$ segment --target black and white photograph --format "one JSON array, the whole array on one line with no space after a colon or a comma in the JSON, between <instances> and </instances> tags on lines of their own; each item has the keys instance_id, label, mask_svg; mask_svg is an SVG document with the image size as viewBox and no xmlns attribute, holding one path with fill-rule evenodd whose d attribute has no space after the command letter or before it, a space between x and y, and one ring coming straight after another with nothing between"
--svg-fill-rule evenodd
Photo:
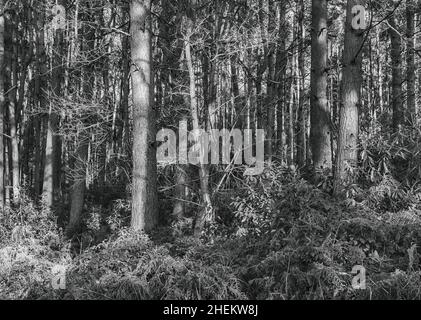
<instances>
[{"instance_id":1,"label":"black and white photograph","mask_svg":"<svg viewBox=\"0 0 421 320\"><path fill-rule=\"evenodd\" d=\"M138 301L160 302L148 306L156 314L151 319L269 319L268 308L284 301L326 301L421 300L421 0L0 0L0 301Z\"/></svg>"}]
</instances>

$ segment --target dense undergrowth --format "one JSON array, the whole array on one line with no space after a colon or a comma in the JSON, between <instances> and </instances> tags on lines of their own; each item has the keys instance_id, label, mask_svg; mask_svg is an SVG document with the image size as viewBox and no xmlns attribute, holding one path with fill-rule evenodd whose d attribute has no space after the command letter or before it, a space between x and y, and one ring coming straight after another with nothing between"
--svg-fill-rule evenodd
<instances>
[{"instance_id":1,"label":"dense undergrowth","mask_svg":"<svg viewBox=\"0 0 421 320\"><path fill-rule=\"evenodd\" d=\"M266 170L263 175L246 181L246 186L223 199L215 224L208 226L203 239L197 241L181 221L164 228L149 236L134 233L127 227L130 213L130 203L124 200L116 200L106 208L91 206L85 218L86 228L82 235L72 241L65 241L55 215L41 205L35 205L28 199L22 199L20 207L2 213L0 223L0 299L421 299L421 273L417 248L421 247L421 198L418 167L402 174L401 167L413 167L420 155L417 143L412 150L395 150L399 145L381 143L373 137L363 145L362 162L358 185L350 186L347 198L339 199L331 195L331 177L320 178L314 186L292 169L274 165ZM52 286L53 268L59 265L66 269L66 289L56 290ZM366 268L366 289L355 289L352 285L354 265Z\"/></svg>"}]
</instances>

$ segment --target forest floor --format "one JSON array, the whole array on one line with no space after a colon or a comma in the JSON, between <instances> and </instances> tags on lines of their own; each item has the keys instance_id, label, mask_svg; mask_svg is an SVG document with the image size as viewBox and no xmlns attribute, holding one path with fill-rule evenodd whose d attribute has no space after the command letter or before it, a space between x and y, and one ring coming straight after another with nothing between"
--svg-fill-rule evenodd
<instances>
[{"instance_id":1,"label":"forest floor","mask_svg":"<svg viewBox=\"0 0 421 320\"><path fill-rule=\"evenodd\" d=\"M79 251L76 255L70 241L66 240L57 226L55 216L49 211L25 199L18 209L5 212L0 221L0 299L277 299L421 299L421 274L417 249L421 244L421 197L407 194L400 190L399 184L388 176L373 188L354 190L352 200L336 199L321 185L317 188L296 174L274 169L271 176L264 181L253 181L247 190L225 201L225 209L231 216L229 223L220 219L206 229L207 236L200 240L192 238L188 220L175 223L159 230L151 236L135 233L124 225L124 206L121 201L107 216L98 209L87 215L87 228L80 241L92 244L79 246ZM365 289L353 286L353 269L366 276ZM99 241L95 234L101 233L103 220L108 223L108 234ZM54 288L54 282L63 288Z\"/></svg>"}]
</instances>

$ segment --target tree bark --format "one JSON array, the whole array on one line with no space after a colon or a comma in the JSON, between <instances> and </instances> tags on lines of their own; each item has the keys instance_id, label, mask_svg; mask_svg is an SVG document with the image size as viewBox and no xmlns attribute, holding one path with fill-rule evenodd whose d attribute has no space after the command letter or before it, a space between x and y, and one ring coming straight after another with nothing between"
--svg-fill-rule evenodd
<instances>
[{"instance_id":1,"label":"tree bark","mask_svg":"<svg viewBox=\"0 0 421 320\"><path fill-rule=\"evenodd\" d=\"M328 76L327 65L328 46L327 13L327 0L312 0L312 45L311 68L311 144L314 172L319 172L332 169L332 155L331 140L332 136L331 119L331 111L328 103L327 94L327 80Z\"/></svg>"},{"instance_id":2,"label":"tree bark","mask_svg":"<svg viewBox=\"0 0 421 320\"><path fill-rule=\"evenodd\" d=\"M86 190L87 180L87 166L89 162L90 149L89 146L91 137L90 130L85 128L90 126L89 116L88 119L83 119L82 122L83 127L76 142L77 146L75 157L75 175L71 192L71 199L70 220L66 230L68 238L81 232L83 208ZM92 61L95 50L95 30L87 24L82 24L82 28L81 51L87 56L88 62L81 68L82 80L82 84L80 88L80 95L85 99L89 99L95 91L96 75ZM81 13L82 17L88 21L94 21L92 10L88 7L86 11Z\"/></svg>"},{"instance_id":3,"label":"tree bark","mask_svg":"<svg viewBox=\"0 0 421 320\"><path fill-rule=\"evenodd\" d=\"M196 92L196 81L193 64L193 60L190 42L193 28L193 22L191 18L187 18L187 28L184 43L186 63L188 68L190 88L190 96L191 112L193 124L193 130L196 131L200 129L200 125L198 111L198 104ZM207 166L201 162L199 165L199 177L202 200L203 209L198 212L194 227L194 235L199 238L201 234L206 221L212 220L213 209L209 189L209 174Z\"/></svg>"},{"instance_id":4,"label":"tree bark","mask_svg":"<svg viewBox=\"0 0 421 320\"><path fill-rule=\"evenodd\" d=\"M4 150L4 135L3 137L4 129L4 104L5 100L4 93L4 50L5 52L4 43L5 20L4 17L4 0L0 0L0 8L1 12L0 17L0 211L2 211L4 206L4 161L5 157Z\"/></svg>"},{"instance_id":5,"label":"tree bark","mask_svg":"<svg viewBox=\"0 0 421 320\"><path fill-rule=\"evenodd\" d=\"M13 203L18 204L20 197L20 177L19 154L19 146L17 120L16 116L17 110L17 93L19 85L18 76L18 40L16 27L11 21L16 17L11 13L5 14L6 24L5 23L7 37L5 42L7 47L5 53L6 58L5 67L6 85L8 93L7 98L8 123L9 139L8 143L10 159L10 176L9 183L12 187ZM24 69L22 72L26 72Z\"/></svg>"},{"instance_id":6,"label":"tree bark","mask_svg":"<svg viewBox=\"0 0 421 320\"><path fill-rule=\"evenodd\" d=\"M305 49L304 45L305 37L304 18L305 10L304 0L300 0L297 4L298 20L297 18L298 26L298 31L297 36L298 36L297 59L297 73L296 84L297 82L298 107L297 114L298 112L297 128L296 132L297 136L297 163L299 168L303 168L306 163L306 151L307 129L307 114L305 106L305 67Z\"/></svg>"},{"instance_id":7,"label":"tree bark","mask_svg":"<svg viewBox=\"0 0 421 320\"><path fill-rule=\"evenodd\" d=\"M88 157L89 143L86 138L86 140L77 142L79 143L78 149L75 156L76 158L74 172L76 172L73 183L71 195L71 205L69 221L66 232L69 238L76 234L80 232L84 202L85 193L86 189L86 164Z\"/></svg>"},{"instance_id":8,"label":"tree bark","mask_svg":"<svg viewBox=\"0 0 421 320\"><path fill-rule=\"evenodd\" d=\"M131 225L134 230L148 232L152 231L158 224L157 198L156 147L155 141L156 137L153 83L152 38L151 0L132 0L130 7L130 22L132 69L133 120L133 179L132 202L132 214Z\"/></svg>"},{"instance_id":9,"label":"tree bark","mask_svg":"<svg viewBox=\"0 0 421 320\"><path fill-rule=\"evenodd\" d=\"M267 55L268 73L267 86L267 90L268 102L266 106L267 110L267 123L266 127L267 133L267 137L266 152L268 163L272 162L273 152L273 145L275 138L275 109L276 101L275 96L276 90L276 47L274 42L271 37L274 33L276 23L274 15L276 11L276 4L274 0L269 0L269 11L268 30L269 38L268 36Z\"/></svg>"},{"instance_id":10,"label":"tree bark","mask_svg":"<svg viewBox=\"0 0 421 320\"><path fill-rule=\"evenodd\" d=\"M362 67L362 50L364 35L364 31L353 29L352 25L353 15L352 10L355 5L365 5L365 0L347 0L347 11L345 27L345 38L343 62L342 104L340 114L339 132L334 187L335 194L341 193L343 185L353 182L355 177L351 168L357 167L358 155L359 116L359 112L361 101Z\"/></svg>"},{"instance_id":11,"label":"tree bark","mask_svg":"<svg viewBox=\"0 0 421 320\"><path fill-rule=\"evenodd\" d=\"M278 101L276 105L277 111L276 117L277 119L277 155L281 163L284 163L286 159L286 147L285 116L286 95L285 84L288 58L287 60L285 29L286 24L285 13L285 3L281 2L279 5L279 10L280 14L279 19L278 42L276 57L276 78L277 84L276 88Z\"/></svg>"},{"instance_id":12,"label":"tree bark","mask_svg":"<svg viewBox=\"0 0 421 320\"><path fill-rule=\"evenodd\" d=\"M50 106L47 129L47 137L45 155L43 190L43 198L47 207L52 207L60 185L61 150L60 138L57 134L59 119L58 114L52 110L51 101ZM64 58L65 54L64 31L59 29L56 32L54 39L52 82L52 92L55 97L59 97L61 93L61 87L64 82ZM66 7L67 0L59 0L58 4Z\"/></svg>"},{"instance_id":13,"label":"tree bark","mask_svg":"<svg viewBox=\"0 0 421 320\"><path fill-rule=\"evenodd\" d=\"M407 53L406 57L407 67L406 73L407 89L407 118L408 124L415 124L416 116L416 92L415 83L416 79L415 52L415 24L414 20L415 14L415 5L416 5L414 0L406 0L406 9L407 27L406 31L407 45Z\"/></svg>"},{"instance_id":14,"label":"tree bark","mask_svg":"<svg viewBox=\"0 0 421 320\"><path fill-rule=\"evenodd\" d=\"M402 98L402 78L401 67L402 69L401 60L401 51L402 43L401 38L397 30L396 21L394 16L391 16L389 19L390 26L389 31L391 42L391 54L392 80L392 108L393 112L392 127L395 133L403 122L404 118L404 114Z\"/></svg>"},{"instance_id":15,"label":"tree bark","mask_svg":"<svg viewBox=\"0 0 421 320\"><path fill-rule=\"evenodd\" d=\"M36 37L36 58L37 62L36 71L35 86L34 90L37 107L41 111L45 110L47 102L43 91L47 86L46 82L47 66L47 56L45 50L45 42L44 29L43 27L45 23L45 11L41 9L41 13L36 13L36 22L37 26ZM38 114L34 117L35 134L34 143L35 143L35 147L33 179L34 196L38 199L41 194L42 180L42 175L43 169L42 165L43 159L43 154L42 150L43 140L42 129L43 125L42 116Z\"/></svg>"}]
</instances>

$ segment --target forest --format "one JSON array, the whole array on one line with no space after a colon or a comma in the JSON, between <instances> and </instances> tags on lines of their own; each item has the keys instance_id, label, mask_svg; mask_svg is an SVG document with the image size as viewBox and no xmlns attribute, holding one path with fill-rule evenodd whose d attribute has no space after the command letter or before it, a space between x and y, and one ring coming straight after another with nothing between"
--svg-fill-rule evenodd
<instances>
[{"instance_id":1,"label":"forest","mask_svg":"<svg viewBox=\"0 0 421 320\"><path fill-rule=\"evenodd\" d=\"M421 300L421 161L421 0L0 0L0 203L0 300Z\"/></svg>"}]
</instances>

